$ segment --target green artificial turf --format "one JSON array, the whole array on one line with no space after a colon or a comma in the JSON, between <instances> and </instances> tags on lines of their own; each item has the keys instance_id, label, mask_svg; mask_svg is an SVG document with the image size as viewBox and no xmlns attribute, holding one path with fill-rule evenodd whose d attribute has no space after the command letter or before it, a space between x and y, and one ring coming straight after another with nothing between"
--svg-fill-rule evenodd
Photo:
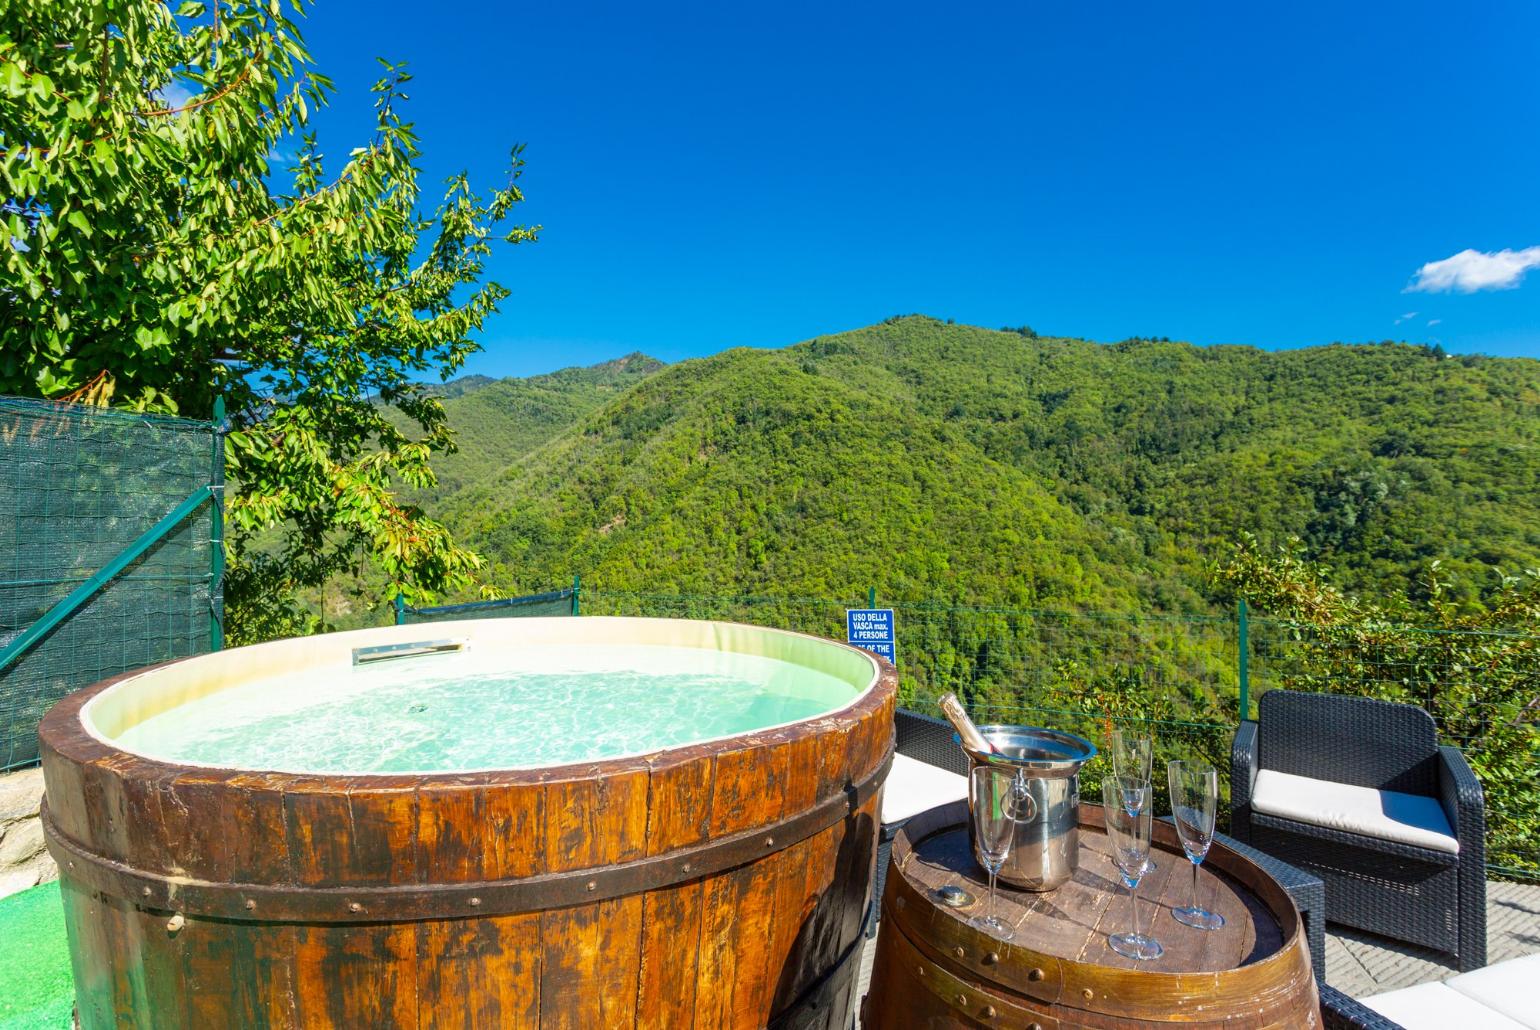
<instances>
[{"instance_id":1,"label":"green artificial turf","mask_svg":"<svg viewBox=\"0 0 1540 1030\"><path fill-rule=\"evenodd\" d=\"M52 882L0 899L0 1030L66 1030L71 1026L74 992L58 882Z\"/></svg>"}]
</instances>

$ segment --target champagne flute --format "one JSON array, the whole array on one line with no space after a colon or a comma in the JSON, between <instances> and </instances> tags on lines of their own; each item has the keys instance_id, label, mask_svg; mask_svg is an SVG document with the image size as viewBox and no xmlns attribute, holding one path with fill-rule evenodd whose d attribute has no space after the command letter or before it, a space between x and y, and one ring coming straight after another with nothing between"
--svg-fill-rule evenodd
<instances>
[{"instance_id":1,"label":"champagne flute","mask_svg":"<svg viewBox=\"0 0 1540 1030\"><path fill-rule=\"evenodd\" d=\"M1017 770L981 764L970 771L970 807L972 811L976 857L989 874L988 900L984 913L971 919L970 924L1002 940L1012 940L1015 931L995 914L996 878L1009 854L1019 822L1031 819L1036 803Z\"/></svg>"},{"instance_id":2,"label":"champagne flute","mask_svg":"<svg viewBox=\"0 0 1540 1030\"><path fill-rule=\"evenodd\" d=\"M1129 730L1111 729L1109 737L1109 752L1113 768L1113 774L1121 790L1120 804L1132 818L1140 815L1140 806L1150 802L1151 796L1147 789L1151 786L1153 743L1151 736ZM1151 857L1147 871L1154 871L1157 865Z\"/></svg>"},{"instance_id":3,"label":"champagne flute","mask_svg":"<svg viewBox=\"0 0 1540 1030\"><path fill-rule=\"evenodd\" d=\"M1126 790L1114 780L1103 780L1104 819L1114 862L1130 894L1132 932L1108 935L1108 944L1113 951L1128 958L1144 961L1156 959L1164 953L1158 940L1139 932L1137 904L1137 887L1149 869L1152 827L1150 786L1139 788L1143 795L1136 814L1131 814L1123 798Z\"/></svg>"},{"instance_id":4,"label":"champagne flute","mask_svg":"<svg viewBox=\"0 0 1540 1030\"><path fill-rule=\"evenodd\" d=\"M1168 776L1175 824L1185 852L1192 865L1192 892L1189 906L1173 909L1172 914L1177 921L1194 928L1213 930L1222 927L1225 921L1221 915L1204 909L1197 904L1198 868L1206 856L1213 839L1218 793L1217 772L1213 766L1202 761L1169 761Z\"/></svg>"}]
</instances>

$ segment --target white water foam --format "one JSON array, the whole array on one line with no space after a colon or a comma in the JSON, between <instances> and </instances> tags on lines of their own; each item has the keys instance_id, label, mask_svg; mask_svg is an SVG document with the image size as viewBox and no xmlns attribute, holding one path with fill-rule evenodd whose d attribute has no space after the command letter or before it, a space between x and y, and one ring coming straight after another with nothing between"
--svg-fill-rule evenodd
<instances>
[{"instance_id":1,"label":"white water foam","mask_svg":"<svg viewBox=\"0 0 1540 1030\"><path fill-rule=\"evenodd\" d=\"M169 762L290 772L371 773L466 771L581 762L634 754L766 728L830 712L852 701L858 690L846 681L806 667L774 659L707 649L638 645L594 645L579 648L548 646L415 657L356 667L303 672L232 687L148 719L125 730L115 741L126 749Z\"/></svg>"}]
</instances>

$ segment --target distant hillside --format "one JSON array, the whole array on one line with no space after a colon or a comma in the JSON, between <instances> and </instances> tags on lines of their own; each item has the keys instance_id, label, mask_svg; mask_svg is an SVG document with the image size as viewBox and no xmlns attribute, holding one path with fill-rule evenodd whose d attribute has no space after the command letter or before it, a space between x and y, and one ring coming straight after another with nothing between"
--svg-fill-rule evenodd
<instances>
[{"instance_id":1,"label":"distant hillside","mask_svg":"<svg viewBox=\"0 0 1540 1030\"><path fill-rule=\"evenodd\" d=\"M441 384L427 384L423 391L432 396L443 398L455 398L499 381L491 377L483 375L466 375Z\"/></svg>"},{"instance_id":2,"label":"distant hillside","mask_svg":"<svg viewBox=\"0 0 1540 1030\"><path fill-rule=\"evenodd\" d=\"M1345 585L1370 591L1413 583L1436 557L1473 592L1493 574L1540 563L1540 361L1444 356L1408 345L1337 346L1282 352L1137 340L1111 346L960 326L916 315L775 351L736 350L658 370L581 412L526 407L510 418L493 386L467 394L453 414L476 474L453 470L431 508L493 561L492 582L510 591L562 582L572 569L613 588L842 593L872 583L888 596L969 598L992 603L1191 609L1205 606L1205 567L1245 530L1274 541L1295 534L1338 569ZM528 381L504 381L509 397L528 397ZM503 468L483 438L496 425Z\"/></svg>"},{"instance_id":3,"label":"distant hillside","mask_svg":"<svg viewBox=\"0 0 1540 1030\"><path fill-rule=\"evenodd\" d=\"M1297 535L1355 591L1417 590L1433 559L1459 578L1459 599L1470 602L1503 571L1540 566L1540 361L1446 356L1419 346L1380 344L1276 352L1142 340L1110 345L961 326L915 315L777 350L735 350L666 367L642 355L533 378L446 384L445 402L461 451L437 460L441 487L415 499L488 558L487 582L502 594L547 589L580 571L588 584L615 589L845 597L874 585L885 597L1013 606L1180 612L1214 610L1206 571L1246 531L1274 543ZM327 593L327 617L342 626L377 621L382 584L338 581Z\"/></svg>"},{"instance_id":4,"label":"distant hillside","mask_svg":"<svg viewBox=\"0 0 1540 1030\"><path fill-rule=\"evenodd\" d=\"M448 507L447 500L466 488L498 479L510 465L665 366L661 362L638 352L589 367L575 367L528 378L493 379L485 376L468 376L427 387L428 392L442 399L451 427L456 431L457 451L436 456L432 464L440 483L431 491L404 490L405 499L438 514ZM379 624L387 618L388 589L382 573L367 567L334 576L322 590L306 591L301 599L327 625L345 629ZM392 412L399 426L410 433L413 427L400 413Z\"/></svg>"},{"instance_id":5,"label":"distant hillside","mask_svg":"<svg viewBox=\"0 0 1540 1030\"><path fill-rule=\"evenodd\" d=\"M464 539L494 561L490 580L528 589L560 579L562 569L579 569L595 584L634 589L845 596L869 583L904 596L959 597L983 584L1015 603L1133 604L1136 555L1054 496L1041 480L983 454L959 428L925 417L908 405L863 389L858 378L810 375L790 353L738 350L656 374L491 479L446 498L439 513Z\"/></svg>"},{"instance_id":6,"label":"distant hillside","mask_svg":"<svg viewBox=\"0 0 1540 1030\"><path fill-rule=\"evenodd\" d=\"M530 451L661 368L663 363L637 352L592 367L569 368L537 377L496 379L470 375L430 389L442 399L457 437L458 452L437 458L433 464L441 484L432 496L447 496L462 487L499 474L509 463Z\"/></svg>"}]
</instances>

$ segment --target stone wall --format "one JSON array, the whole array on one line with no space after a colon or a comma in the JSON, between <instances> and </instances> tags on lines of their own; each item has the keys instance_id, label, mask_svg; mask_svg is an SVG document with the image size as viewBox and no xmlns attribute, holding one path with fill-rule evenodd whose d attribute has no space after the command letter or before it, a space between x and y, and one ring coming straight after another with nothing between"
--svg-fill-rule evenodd
<instances>
[{"instance_id":1,"label":"stone wall","mask_svg":"<svg viewBox=\"0 0 1540 1030\"><path fill-rule=\"evenodd\" d=\"M11 773L0 773L0 897L4 897L45 881L57 878L57 868L45 849L39 812L43 791L43 777L41 768L33 768Z\"/></svg>"}]
</instances>

